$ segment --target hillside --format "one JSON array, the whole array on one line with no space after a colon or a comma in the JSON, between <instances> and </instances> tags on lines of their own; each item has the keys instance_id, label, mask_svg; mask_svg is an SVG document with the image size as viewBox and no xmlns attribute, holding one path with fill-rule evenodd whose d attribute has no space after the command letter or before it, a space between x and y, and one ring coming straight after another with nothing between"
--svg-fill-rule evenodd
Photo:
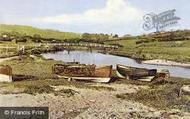
<instances>
[{"instance_id":1,"label":"hillside","mask_svg":"<svg viewBox=\"0 0 190 119\"><path fill-rule=\"evenodd\" d=\"M170 31L155 33L146 34L136 37L140 40L137 41L137 44L144 43L152 42L159 41L157 42L170 41L182 41L189 40L190 38L190 30L178 30L176 31Z\"/></svg>"},{"instance_id":2,"label":"hillside","mask_svg":"<svg viewBox=\"0 0 190 119\"><path fill-rule=\"evenodd\" d=\"M125 38L115 41L110 41L105 43L108 44L117 44L121 46L123 46L118 50L112 51L111 54L130 57L137 59L145 60L160 59L165 59L178 62L186 63L190 63L190 30L180 30L176 31L171 31L159 33L155 34L155 33L150 34L146 34L129 39Z\"/></svg>"},{"instance_id":3,"label":"hillside","mask_svg":"<svg viewBox=\"0 0 190 119\"><path fill-rule=\"evenodd\" d=\"M53 30L49 30L36 28L29 26L14 25L10 25L0 24L0 33L7 32L18 32L20 34L31 36L35 35L33 34L38 34L43 38L50 38L61 39L65 39L80 38L81 35L76 33L66 32L62 32Z\"/></svg>"}]
</instances>

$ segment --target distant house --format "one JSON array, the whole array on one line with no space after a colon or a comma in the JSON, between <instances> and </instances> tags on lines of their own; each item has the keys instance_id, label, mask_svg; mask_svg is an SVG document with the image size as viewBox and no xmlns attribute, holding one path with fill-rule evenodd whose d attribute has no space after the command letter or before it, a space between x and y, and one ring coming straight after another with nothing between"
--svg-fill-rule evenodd
<instances>
[{"instance_id":1,"label":"distant house","mask_svg":"<svg viewBox=\"0 0 190 119\"><path fill-rule=\"evenodd\" d=\"M0 41L11 41L11 39L8 34L1 34L0 39Z\"/></svg>"},{"instance_id":2,"label":"distant house","mask_svg":"<svg viewBox=\"0 0 190 119\"><path fill-rule=\"evenodd\" d=\"M12 68L10 66L6 65L0 65L0 82L12 82Z\"/></svg>"},{"instance_id":3,"label":"distant house","mask_svg":"<svg viewBox=\"0 0 190 119\"><path fill-rule=\"evenodd\" d=\"M8 35L4 34L1 36L4 38L8 38Z\"/></svg>"}]
</instances>

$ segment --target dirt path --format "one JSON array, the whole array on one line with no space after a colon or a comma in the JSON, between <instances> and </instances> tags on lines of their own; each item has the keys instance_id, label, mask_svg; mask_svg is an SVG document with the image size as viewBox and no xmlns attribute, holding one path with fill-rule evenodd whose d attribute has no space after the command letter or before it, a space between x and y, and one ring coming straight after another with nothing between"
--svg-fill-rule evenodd
<instances>
[{"instance_id":1,"label":"dirt path","mask_svg":"<svg viewBox=\"0 0 190 119\"><path fill-rule=\"evenodd\" d=\"M126 100L116 98L115 94L126 93L132 93L137 91L143 88L148 88L145 86L139 86L120 84L97 84L94 86L102 86L111 87L115 89L115 91L111 91L103 90L102 91L87 89L80 89L73 87L67 87L63 86L53 87L57 90L66 89L72 89L78 92L76 95L70 97L60 96L56 96L53 94L40 94L35 96L27 94L9 94L5 95L1 94L0 97L0 106L48 106L50 111L50 119L74 119L72 118L81 119L103 119L101 118L108 119L146 119L144 118L151 119L166 119L170 118L181 119L187 119L190 117L190 113L186 113L178 110L174 110L170 111L159 110L145 106L137 102Z\"/></svg>"},{"instance_id":2,"label":"dirt path","mask_svg":"<svg viewBox=\"0 0 190 119\"><path fill-rule=\"evenodd\" d=\"M166 60L156 59L157 60L152 60L142 61L142 63L147 64L159 65L172 66L177 66L190 68L190 64L183 63L171 61Z\"/></svg>"},{"instance_id":3,"label":"dirt path","mask_svg":"<svg viewBox=\"0 0 190 119\"><path fill-rule=\"evenodd\" d=\"M4 58L0 58L0 63L5 62L3 61L11 60L17 58L18 58L18 56L14 56L12 57Z\"/></svg>"}]
</instances>

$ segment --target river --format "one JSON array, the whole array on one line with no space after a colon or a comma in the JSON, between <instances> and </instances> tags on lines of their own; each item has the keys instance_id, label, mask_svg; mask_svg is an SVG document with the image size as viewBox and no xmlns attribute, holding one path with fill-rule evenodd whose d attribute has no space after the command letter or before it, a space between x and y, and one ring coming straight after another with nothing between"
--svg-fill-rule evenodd
<instances>
[{"instance_id":1,"label":"river","mask_svg":"<svg viewBox=\"0 0 190 119\"><path fill-rule=\"evenodd\" d=\"M73 62L73 61L82 63L87 64L94 64L98 66L111 65L116 66L116 64L120 64L133 67L145 68L152 69L157 69L159 70L164 69L168 69L173 77L189 78L190 80L190 70L189 68L185 68L177 66L169 66L153 65L140 63L133 59L125 57L111 55L109 54L105 54L99 53L95 51L91 52L85 51L70 51L68 55L68 51L60 51L62 52L50 53L43 54L41 55L47 59L51 59L58 60L66 62Z\"/></svg>"}]
</instances>

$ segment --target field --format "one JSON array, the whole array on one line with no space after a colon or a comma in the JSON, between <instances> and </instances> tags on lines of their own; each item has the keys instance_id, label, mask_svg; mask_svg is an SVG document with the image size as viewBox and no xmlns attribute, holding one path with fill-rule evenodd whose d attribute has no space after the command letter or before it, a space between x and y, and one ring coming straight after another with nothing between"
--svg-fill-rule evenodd
<instances>
[{"instance_id":1,"label":"field","mask_svg":"<svg viewBox=\"0 0 190 119\"><path fill-rule=\"evenodd\" d=\"M108 44L119 44L123 46L123 47L118 50L110 53L112 54L126 56L132 57L132 58L145 60L158 59L165 59L180 62L186 63L190 63L190 42L189 40L183 41L177 41L159 42L152 42L148 43L136 44L137 39L133 39L131 40L118 40L120 41L105 42Z\"/></svg>"},{"instance_id":2,"label":"field","mask_svg":"<svg viewBox=\"0 0 190 119\"><path fill-rule=\"evenodd\" d=\"M38 34L43 38L53 38L62 40L65 39L80 38L81 36L80 34L68 32L62 32L53 30L41 29L35 28L30 26L26 26L12 25L8 25L0 24L0 33L7 32L18 32L20 34L25 35L32 36L36 34Z\"/></svg>"}]
</instances>

